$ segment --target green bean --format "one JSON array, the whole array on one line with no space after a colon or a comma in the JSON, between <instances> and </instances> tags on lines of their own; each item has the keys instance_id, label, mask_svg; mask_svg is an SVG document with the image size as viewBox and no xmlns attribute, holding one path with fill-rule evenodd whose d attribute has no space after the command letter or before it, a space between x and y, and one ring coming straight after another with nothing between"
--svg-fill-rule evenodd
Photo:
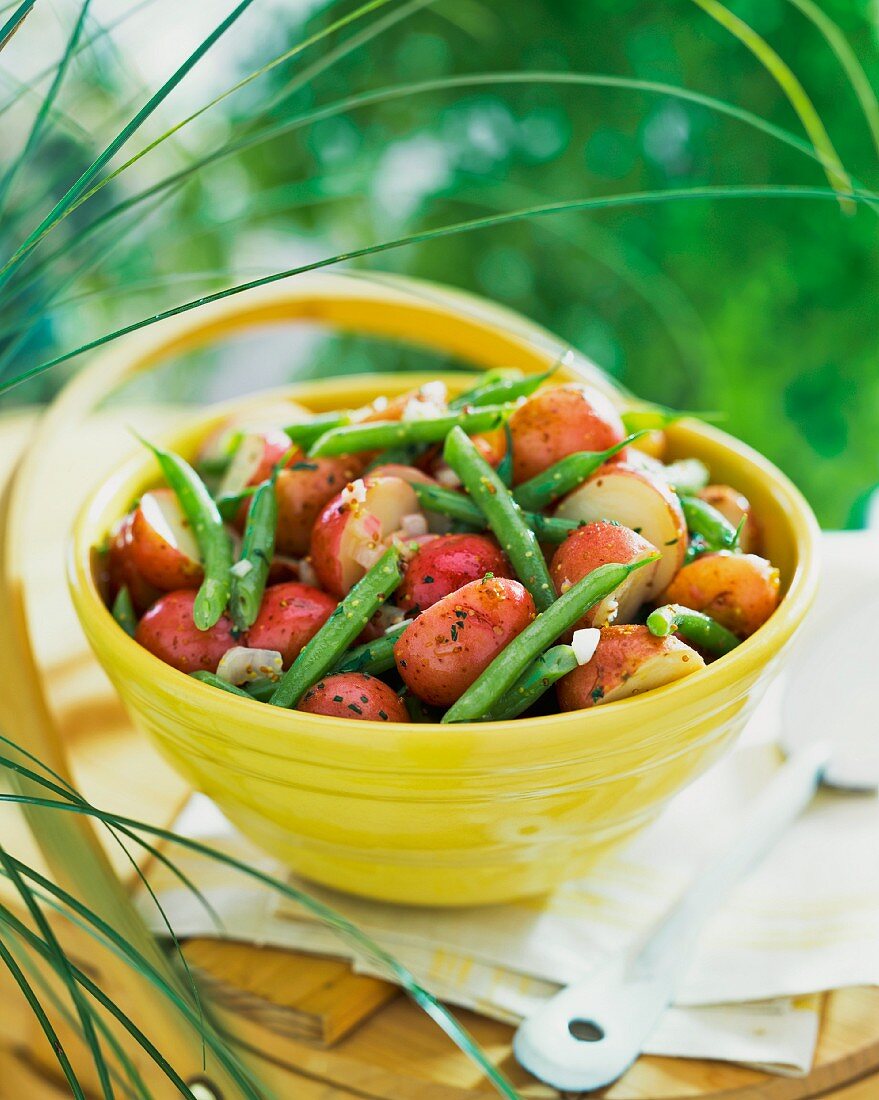
<instances>
[{"instance_id":1,"label":"green bean","mask_svg":"<svg viewBox=\"0 0 879 1100\"><path fill-rule=\"evenodd\" d=\"M689 531L702 539L709 551L737 548L739 531L714 507L697 497L683 495L679 497Z\"/></svg>"},{"instance_id":2,"label":"green bean","mask_svg":"<svg viewBox=\"0 0 879 1100\"><path fill-rule=\"evenodd\" d=\"M373 615L397 587L402 579L400 549L391 546L350 591L317 633L305 646L291 666L284 674L269 701L274 706L295 707L304 693L334 666Z\"/></svg>"},{"instance_id":3,"label":"green bean","mask_svg":"<svg viewBox=\"0 0 879 1100\"><path fill-rule=\"evenodd\" d=\"M253 497L260 485L247 486L237 493L228 493L216 498L215 502L222 518L226 523L234 520L242 504Z\"/></svg>"},{"instance_id":4,"label":"green bean","mask_svg":"<svg viewBox=\"0 0 879 1100\"><path fill-rule=\"evenodd\" d=\"M471 411L459 411L427 419L370 422L332 429L321 436L308 452L310 457L328 456L389 448L411 443L434 443L443 440L451 429L458 426L467 432L483 432L499 427L513 410L513 405L491 405Z\"/></svg>"},{"instance_id":5,"label":"green bean","mask_svg":"<svg viewBox=\"0 0 879 1100\"><path fill-rule=\"evenodd\" d=\"M516 488L513 495L522 508L538 512L583 483L608 460L634 441L647 433L642 430L628 436L619 443L603 451L583 451L569 455Z\"/></svg>"},{"instance_id":6,"label":"green bean","mask_svg":"<svg viewBox=\"0 0 879 1100\"><path fill-rule=\"evenodd\" d=\"M699 492L708 484L710 476L708 469L699 459L689 458L676 461L666 466L662 474L676 492L689 495Z\"/></svg>"},{"instance_id":7,"label":"green bean","mask_svg":"<svg viewBox=\"0 0 879 1100\"><path fill-rule=\"evenodd\" d=\"M224 613L230 595L232 555L231 542L218 509L208 490L194 469L182 457L145 441L146 446L153 452L168 484L174 492L191 527L200 551L204 573L204 580L196 595L193 611L194 623L199 630L208 630L216 624Z\"/></svg>"},{"instance_id":8,"label":"green bean","mask_svg":"<svg viewBox=\"0 0 879 1100\"><path fill-rule=\"evenodd\" d=\"M257 618L262 600L274 552L278 513L274 476L259 485L250 503L239 562L232 569L230 601L230 614L237 631L246 631Z\"/></svg>"},{"instance_id":9,"label":"green bean","mask_svg":"<svg viewBox=\"0 0 879 1100\"><path fill-rule=\"evenodd\" d=\"M249 699L253 698L250 694L239 687L230 683L210 671L198 670L188 674L194 679L213 687L235 695Z\"/></svg>"},{"instance_id":10,"label":"green bean","mask_svg":"<svg viewBox=\"0 0 879 1100\"><path fill-rule=\"evenodd\" d=\"M512 433L508 422L505 422L503 426L505 435L506 447L504 454L497 467L497 474L507 489L511 489L513 480L513 444Z\"/></svg>"},{"instance_id":11,"label":"green bean","mask_svg":"<svg viewBox=\"0 0 879 1100\"><path fill-rule=\"evenodd\" d=\"M394 645L407 626L406 625L343 654L339 662L332 667L331 674L346 672L363 672L373 675L379 675L395 667L394 652Z\"/></svg>"},{"instance_id":12,"label":"green bean","mask_svg":"<svg viewBox=\"0 0 879 1100\"><path fill-rule=\"evenodd\" d=\"M431 723L437 720L424 702L412 693L405 691L401 697L406 708L410 719L414 723Z\"/></svg>"},{"instance_id":13,"label":"green bean","mask_svg":"<svg viewBox=\"0 0 879 1100\"><path fill-rule=\"evenodd\" d=\"M498 703L510 690L532 661L549 647L596 603L610 596L632 572L659 559L657 554L626 565L608 564L599 567L577 582L556 600L550 608L537 616L490 664L447 712L442 721L446 723L479 720L489 716Z\"/></svg>"},{"instance_id":14,"label":"green bean","mask_svg":"<svg viewBox=\"0 0 879 1100\"><path fill-rule=\"evenodd\" d=\"M467 496L462 493L432 484L412 482L412 487L424 509L449 517L472 528L483 530L488 526L487 520L476 504ZM538 513L523 512L524 520L541 541L555 543L563 542L571 532L583 525L582 521L578 521L544 516Z\"/></svg>"},{"instance_id":15,"label":"green bean","mask_svg":"<svg viewBox=\"0 0 879 1100\"><path fill-rule=\"evenodd\" d=\"M268 702L278 685L278 680L266 678L262 678L248 682L245 686L245 691L250 697L262 702Z\"/></svg>"},{"instance_id":16,"label":"green bean","mask_svg":"<svg viewBox=\"0 0 879 1100\"><path fill-rule=\"evenodd\" d=\"M576 668L578 664L573 648L569 645L559 645L550 649L530 663L506 694L489 712L486 720L495 721L508 720L519 716L539 699L556 681Z\"/></svg>"},{"instance_id":17,"label":"green bean","mask_svg":"<svg viewBox=\"0 0 879 1100\"><path fill-rule=\"evenodd\" d=\"M687 641L712 654L721 655L728 653L740 644L740 639L709 616L677 604L669 604L655 610L648 616L646 624L650 632L657 637L665 637L672 633L678 633Z\"/></svg>"},{"instance_id":18,"label":"green bean","mask_svg":"<svg viewBox=\"0 0 879 1100\"><path fill-rule=\"evenodd\" d=\"M510 380L517 381L524 378L523 372L515 368L494 368L481 374L475 384L448 401L448 408L453 409L459 409L473 403L472 399L481 392L499 382Z\"/></svg>"},{"instance_id":19,"label":"green bean","mask_svg":"<svg viewBox=\"0 0 879 1100\"><path fill-rule=\"evenodd\" d=\"M555 589L535 533L528 525L521 509L494 470L479 453L476 447L460 427L456 427L447 435L444 447L444 460L456 473L483 514L521 581L530 592L538 609L544 612L555 600Z\"/></svg>"},{"instance_id":20,"label":"green bean","mask_svg":"<svg viewBox=\"0 0 879 1100\"><path fill-rule=\"evenodd\" d=\"M308 448L329 430L351 424L351 414L346 412L329 412L331 413L316 414L308 420L290 424L284 430L291 440L293 442L304 448Z\"/></svg>"},{"instance_id":21,"label":"green bean","mask_svg":"<svg viewBox=\"0 0 879 1100\"><path fill-rule=\"evenodd\" d=\"M129 636L134 637L137 626L137 619L127 586L122 586L117 593L112 606L112 614L115 621Z\"/></svg>"},{"instance_id":22,"label":"green bean","mask_svg":"<svg viewBox=\"0 0 879 1100\"><path fill-rule=\"evenodd\" d=\"M449 408L462 408L466 406L481 406L503 402L514 402L520 398L529 396L533 393L559 369L560 362L543 373L519 378L504 377L488 381L466 392L449 402Z\"/></svg>"}]
</instances>

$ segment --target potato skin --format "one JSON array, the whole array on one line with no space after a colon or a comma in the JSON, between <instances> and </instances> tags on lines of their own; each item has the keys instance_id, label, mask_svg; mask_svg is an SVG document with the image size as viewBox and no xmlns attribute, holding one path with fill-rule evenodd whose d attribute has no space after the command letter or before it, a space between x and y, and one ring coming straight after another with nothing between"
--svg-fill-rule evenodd
<instances>
[{"instance_id":1,"label":"potato skin","mask_svg":"<svg viewBox=\"0 0 879 1100\"><path fill-rule=\"evenodd\" d=\"M314 636L336 608L336 600L321 590L298 582L286 582L266 588L257 618L247 633L245 643L248 647L275 650L281 653L285 670L290 666L306 643Z\"/></svg>"},{"instance_id":2,"label":"potato skin","mask_svg":"<svg viewBox=\"0 0 879 1100\"><path fill-rule=\"evenodd\" d=\"M233 626L231 619L225 614L215 626L206 631L198 630L193 620L194 590L187 589L165 594L158 599L139 622L135 636L137 642L167 664L186 673L201 670L215 672L221 658L227 650L238 644L232 634Z\"/></svg>"},{"instance_id":3,"label":"potato skin","mask_svg":"<svg viewBox=\"0 0 879 1100\"><path fill-rule=\"evenodd\" d=\"M137 568L132 551L132 528L134 516L133 511L122 518L111 533L106 560L106 573L109 592L109 600L111 604L122 587L127 587L134 607L138 613L142 613L153 604L160 594L160 590L148 582Z\"/></svg>"},{"instance_id":4,"label":"potato skin","mask_svg":"<svg viewBox=\"0 0 879 1100\"><path fill-rule=\"evenodd\" d=\"M741 530L739 544L744 553L759 553L761 542L761 532L759 523L754 516L748 498L731 486L722 484L712 484L699 491L698 496L717 510L737 529L744 518L744 524Z\"/></svg>"},{"instance_id":5,"label":"potato skin","mask_svg":"<svg viewBox=\"0 0 879 1100\"><path fill-rule=\"evenodd\" d=\"M315 520L323 507L351 481L359 476L362 463L361 456L341 456L330 458L300 458L279 473L276 483L276 496L278 504L278 518L276 547L278 554L302 557L307 553Z\"/></svg>"},{"instance_id":6,"label":"potato skin","mask_svg":"<svg viewBox=\"0 0 879 1100\"><path fill-rule=\"evenodd\" d=\"M491 662L535 617L536 609L531 595L518 581L496 577L470 582L431 606L414 620L395 645L395 656L398 672L409 689L427 703L447 708L470 686Z\"/></svg>"},{"instance_id":7,"label":"potato skin","mask_svg":"<svg viewBox=\"0 0 879 1100\"><path fill-rule=\"evenodd\" d=\"M703 612L740 637L745 638L754 633L770 616L778 605L780 597L780 572L766 560L755 555L721 551L700 556L680 570L665 592L661 602L679 603L694 610Z\"/></svg>"},{"instance_id":8,"label":"potato skin","mask_svg":"<svg viewBox=\"0 0 879 1100\"><path fill-rule=\"evenodd\" d=\"M511 577L510 565L494 539L476 534L450 534L437 537L422 545L410 561L395 600L398 607L418 613L432 606L444 597L472 581L480 580L488 571L499 577Z\"/></svg>"},{"instance_id":9,"label":"potato skin","mask_svg":"<svg viewBox=\"0 0 879 1100\"><path fill-rule=\"evenodd\" d=\"M324 678L306 692L297 709L305 713L320 714L352 720L398 722L409 722L409 717L405 706L394 690L382 681L368 674L352 672L333 675Z\"/></svg>"},{"instance_id":10,"label":"potato skin","mask_svg":"<svg viewBox=\"0 0 879 1100\"><path fill-rule=\"evenodd\" d=\"M625 438L625 429L619 414L606 396L598 391L576 383L538 391L515 411L509 421L513 445L513 481L518 484L529 479L570 454L580 451L607 449Z\"/></svg>"},{"instance_id":11,"label":"potato skin","mask_svg":"<svg viewBox=\"0 0 879 1100\"><path fill-rule=\"evenodd\" d=\"M134 567L147 582L162 591L173 591L185 588L198 588L203 580L203 570L199 562L189 557L167 541L151 524L145 512L143 498L134 512L131 523L130 551ZM173 498L175 494L169 489L152 490L151 496ZM176 506L180 514L180 522L189 526L180 508Z\"/></svg>"}]
</instances>

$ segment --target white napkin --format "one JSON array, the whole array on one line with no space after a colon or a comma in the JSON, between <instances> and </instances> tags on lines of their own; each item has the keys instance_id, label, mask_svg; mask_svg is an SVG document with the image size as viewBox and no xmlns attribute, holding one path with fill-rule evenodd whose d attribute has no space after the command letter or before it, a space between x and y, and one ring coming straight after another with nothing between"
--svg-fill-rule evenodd
<instances>
[{"instance_id":1,"label":"white napkin","mask_svg":"<svg viewBox=\"0 0 879 1100\"><path fill-rule=\"evenodd\" d=\"M818 1028L818 1001L801 995L853 984L879 984L879 859L879 800L873 797L822 793L757 869L738 887L703 933L677 999L649 1043L649 1053L756 1063L779 1072L804 1073L811 1064ZM388 906L306 886L372 935L441 998L515 1023L562 983L587 974L610 952L626 950L656 922L736 819L737 813L771 776L781 760L773 744L778 733L783 685L780 681L757 711L739 747L675 799L659 820L619 852L611 854L586 878L569 882L548 897L502 906L463 910L433 910ZM229 936L351 957L359 970L376 972L293 903L275 901L224 870L187 860L186 867L221 913ZM819 644L826 624L866 591L879 591L879 544L871 534L841 534L825 536L825 569L819 603L807 626L805 644ZM176 827L270 867L270 861L254 852L207 800L196 795ZM198 904L160 871L155 883L178 935L210 935L214 931ZM153 910L152 927L162 930Z\"/></svg>"}]
</instances>

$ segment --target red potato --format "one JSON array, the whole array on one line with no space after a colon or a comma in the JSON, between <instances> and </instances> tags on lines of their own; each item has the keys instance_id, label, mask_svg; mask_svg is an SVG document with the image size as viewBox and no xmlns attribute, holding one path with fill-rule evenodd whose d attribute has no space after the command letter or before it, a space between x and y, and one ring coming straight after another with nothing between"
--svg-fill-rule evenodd
<instances>
[{"instance_id":1,"label":"red potato","mask_svg":"<svg viewBox=\"0 0 879 1100\"><path fill-rule=\"evenodd\" d=\"M655 546L629 528L606 521L596 521L574 531L556 549L551 560L550 571L557 592L561 595L577 582L600 566L611 563L626 564L639 561L656 553ZM611 595L592 607L576 624L576 628L601 627L613 623L630 623L650 595L658 562L635 571Z\"/></svg>"},{"instance_id":2,"label":"red potato","mask_svg":"<svg viewBox=\"0 0 879 1100\"><path fill-rule=\"evenodd\" d=\"M388 477L396 477L410 484L414 483L436 485L435 479L425 472L413 466L391 463L375 467L369 471L369 478Z\"/></svg>"},{"instance_id":3,"label":"red potato","mask_svg":"<svg viewBox=\"0 0 879 1100\"><path fill-rule=\"evenodd\" d=\"M302 558L308 551L313 526L318 515L327 503L341 491L344 486L359 475L361 468L361 456L341 456L329 458L310 458L305 461L294 462L292 466L280 471L276 483L276 496L278 504L278 519L276 539L276 548L279 554Z\"/></svg>"},{"instance_id":4,"label":"red potato","mask_svg":"<svg viewBox=\"0 0 879 1100\"><path fill-rule=\"evenodd\" d=\"M643 625L621 625L604 628L594 655L590 661L574 670L558 682L556 690L560 708L564 711L578 710L644 693L673 682L704 667L704 660L699 654L674 635L661 638L653 636Z\"/></svg>"},{"instance_id":5,"label":"red potato","mask_svg":"<svg viewBox=\"0 0 879 1100\"><path fill-rule=\"evenodd\" d=\"M242 434L281 429L292 423L310 419L314 414L299 403L285 398L273 398L251 404L245 409L231 416L219 427L209 434L201 444L197 458L197 463L221 461L229 456L230 449Z\"/></svg>"},{"instance_id":6,"label":"red potato","mask_svg":"<svg viewBox=\"0 0 879 1100\"><path fill-rule=\"evenodd\" d=\"M662 597L662 602L679 603L694 610L703 612L740 637L749 637L769 618L778 605L780 597L780 572L766 560L755 555L721 551L699 557L680 570Z\"/></svg>"},{"instance_id":7,"label":"red potato","mask_svg":"<svg viewBox=\"0 0 879 1100\"><path fill-rule=\"evenodd\" d=\"M421 513L418 498L409 484L401 479L390 477L370 478L366 481L355 482L327 504L314 523L310 549L311 562L323 588L341 598L359 581L384 550L389 536L400 530L404 517Z\"/></svg>"},{"instance_id":8,"label":"red potato","mask_svg":"<svg viewBox=\"0 0 879 1100\"><path fill-rule=\"evenodd\" d=\"M555 513L558 517L583 521L613 520L636 532L658 549L662 556L650 579L650 587L645 589L644 599L653 598L667 587L684 562L687 545L687 525L677 496L662 479L626 463L605 466L561 501Z\"/></svg>"},{"instance_id":9,"label":"red potato","mask_svg":"<svg viewBox=\"0 0 879 1100\"><path fill-rule=\"evenodd\" d=\"M201 670L215 672L221 658L227 650L238 644L232 633L234 624L225 614L215 626L205 631L198 630L193 620L194 590L187 589L165 594L148 610L138 624L135 639L145 648L167 664L186 673Z\"/></svg>"},{"instance_id":10,"label":"red potato","mask_svg":"<svg viewBox=\"0 0 879 1100\"><path fill-rule=\"evenodd\" d=\"M394 649L398 672L409 689L427 703L445 708L454 703L496 657L535 617L536 609L531 595L518 581L496 577L471 582L440 600L417 617L399 638Z\"/></svg>"},{"instance_id":11,"label":"red potato","mask_svg":"<svg viewBox=\"0 0 879 1100\"><path fill-rule=\"evenodd\" d=\"M203 578L198 545L188 521L173 491L165 487L143 494L132 518L129 548L134 567L148 583L163 591L172 591L185 588L198 588Z\"/></svg>"},{"instance_id":12,"label":"red potato","mask_svg":"<svg viewBox=\"0 0 879 1100\"><path fill-rule=\"evenodd\" d=\"M609 399L599 391L579 384L571 384L542 390L528 398L511 416L509 423L513 444L513 478L515 485L528 480L570 454L586 450L592 451L607 449L625 438L626 432L619 414Z\"/></svg>"},{"instance_id":13,"label":"red potato","mask_svg":"<svg viewBox=\"0 0 879 1100\"><path fill-rule=\"evenodd\" d=\"M293 442L280 427L245 434L237 446L219 487L219 496L239 493L246 487L258 484L270 477L275 466L291 448ZM286 464L291 464L304 458L303 452L297 449Z\"/></svg>"},{"instance_id":14,"label":"red potato","mask_svg":"<svg viewBox=\"0 0 879 1100\"><path fill-rule=\"evenodd\" d=\"M159 597L160 591L148 582L142 575L135 564L131 549L134 514L132 511L116 524L110 536L106 561L106 572L111 604L121 587L127 587L136 612L142 613Z\"/></svg>"},{"instance_id":15,"label":"red potato","mask_svg":"<svg viewBox=\"0 0 879 1100\"><path fill-rule=\"evenodd\" d=\"M744 519L740 535L739 546L744 553L758 552L760 548L761 534L758 521L754 518L748 498L730 486L719 484L712 484L699 491L698 496L717 510L737 529Z\"/></svg>"},{"instance_id":16,"label":"red potato","mask_svg":"<svg viewBox=\"0 0 879 1100\"><path fill-rule=\"evenodd\" d=\"M492 468L497 468L505 456L507 449L506 433L502 427L489 432L472 435L470 438L479 453ZM438 447L430 458L428 464L433 480L447 488L456 488L460 486L460 480L443 459L442 448Z\"/></svg>"},{"instance_id":17,"label":"red potato","mask_svg":"<svg viewBox=\"0 0 879 1100\"><path fill-rule=\"evenodd\" d=\"M396 722L409 722L409 717L405 706L394 690L382 681L368 674L352 672L329 676L320 681L306 692L297 709L306 713L319 714L352 720Z\"/></svg>"},{"instance_id":18,"label":"red potato","mask_svg":"<svg viewBox=\"0 0 879 1100\"><path fill-rule=\"evenodd\" d=\"M509 563L493 538L475 534L449 534L434 538L422 545L410 561L401 585L395 597L396 605L406 610L420 613L468 583L480 579L489 572L499 577L511 577Z\"/></svg>"},{"instance_id":19,"label":"red potato","mask_svg":"<svg viewBox=\"0 0 879 1100\"><path fill-rule=\"evenodd\" d=\"M337 602L330 596L316 588L297 582L287 582L267 587L256 619L246 634L246 644L249 648L275 650L281 653L285 670L291 665L303 647L320 629L336 608Z\"/></svg>"}]
</instances>

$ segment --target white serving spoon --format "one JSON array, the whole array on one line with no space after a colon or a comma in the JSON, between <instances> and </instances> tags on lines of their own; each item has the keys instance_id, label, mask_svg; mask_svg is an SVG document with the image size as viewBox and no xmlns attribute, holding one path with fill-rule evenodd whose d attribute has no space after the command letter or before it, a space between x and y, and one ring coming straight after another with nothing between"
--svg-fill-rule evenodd
<instances>
[{"instance_id":1,"label":"white serving spoon","mask_svg":"<svg viewBox=\"0 0 879 1100\"><path fill-rule=\"evenodd\" d=\"M807 807L819 785L852 792L875 794L879 786L879 660L870 640L875 637L879 620L879 601L839 615L838 625L812 639L808 650L792 666L784 696L781 746L788 759L743 815L732 843L701 872L643 944L630 955L614 960L590 977L561 991L519 1026L513 1048L518 1061L536 1077L562 1091L589 1091L611 1084L635 1061L667 1006L672 1002L702 926L736 884Z\"/></svg>"}]
</instances>

